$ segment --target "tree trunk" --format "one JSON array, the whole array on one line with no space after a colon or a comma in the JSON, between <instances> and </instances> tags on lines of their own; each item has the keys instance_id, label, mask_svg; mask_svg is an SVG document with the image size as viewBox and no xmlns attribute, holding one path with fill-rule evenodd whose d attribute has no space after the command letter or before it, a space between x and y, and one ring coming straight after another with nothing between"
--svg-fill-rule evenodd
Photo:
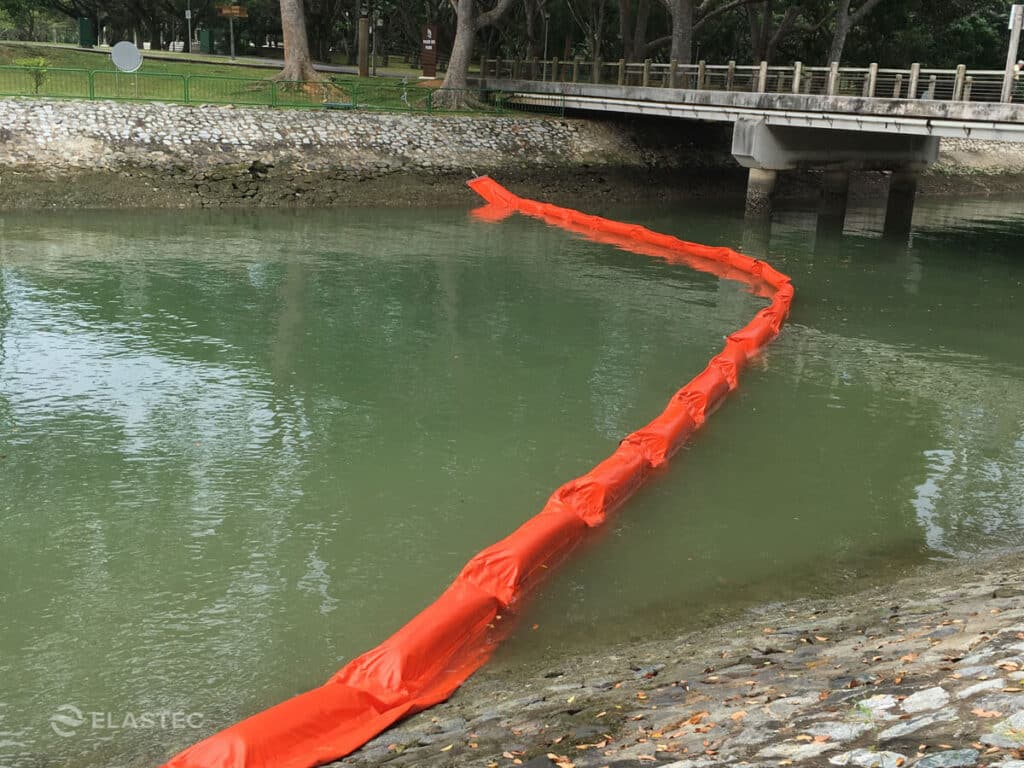
<instances>
[{"instance_id":1,"label":"tree trunk","mask_svg":"<svg viewBox=\"0 0 1024 768\"><path fill-rule=\"evenodd\" d=\"M468 87L468 68L471 60L475 38L474 0L459 0L457 8L457 19L456 34L453 44L448 68L442 85L443 89L452 91L451 97L460 100L464 100L463 94Z\"/></svg>"},{"instance_id":2,"label":"tree trunk","mask_svg":"<svg viewBox=\"0 0 1024 768\"><path fill-rule=\"evenodd\" d=\"M496 22L512 4L512 0L499 0L491 10L477 14L473 0L458 0L456 11L457 16L456 33L448 66L442 86L447 93L438 95L434 103L452 108L465 104L468 85L468 70L473 51L476 32Z\"/></svg>"},{"instance_id":3,"label":"tree trunk","mask_svg":"<svg viewBox=\"0 0 1024 768\"><path fill-rule=\"evenodd\" d=\"M630 61L635 60L635 46L634 39L631 0L619 0L619 26L620 38L622 45L622 55L625 60Z\"/></svg>"},{"instance_id":4,"label":"tree trunk","mask_svg":"<svg viewBox=\"0 0 1024 768\"><path fill-rule=\"evenodd\" d=\"M312 66L302 0L280 0L280 4L284 45L284 67L277 79L286 81L317 81L321 79Z\"/></svg>"},{"instance_id":5,"label":"tree trunk","mask_svg":"<svg viewBox=\"0 0 1024 768\"><path fill-rule=\"evenodd\" d=\"M668 7L672 22L671 47L670 58L675 60L681 65L687 65L691 63L692 56L694 9L693 0L669 0Z\"/></svg>"},{"instance_id":6,"label":"tree trunk","mask_svg":"<svg viewBox=\"0 0 1024 768\"><path fill-rule=\"evenodd\" d=\"M835 29L829 53L828 64L835 62L840 62L847 37L852 25L849 11L851 0L840 0L839 7L837 12Z\"/></svg>"}]
</instances>

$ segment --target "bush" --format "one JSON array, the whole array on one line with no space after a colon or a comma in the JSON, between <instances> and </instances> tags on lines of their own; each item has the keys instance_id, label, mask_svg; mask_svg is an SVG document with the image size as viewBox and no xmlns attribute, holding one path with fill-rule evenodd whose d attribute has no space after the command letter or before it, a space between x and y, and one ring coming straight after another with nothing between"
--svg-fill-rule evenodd
<instances>
[{"instance_id":1,"label":"bush","mask_svg":"<svg viewBox=\"0 0 1024 768\"><path fill-rule=\"evenodd\" d=\"M47 78L47 67L49 62L43 57L32 57L15 59L14 64L18 66L25 67L30 69L30 75L33 81L35 94L38 95Z\"/></svg>"}]
</instances>

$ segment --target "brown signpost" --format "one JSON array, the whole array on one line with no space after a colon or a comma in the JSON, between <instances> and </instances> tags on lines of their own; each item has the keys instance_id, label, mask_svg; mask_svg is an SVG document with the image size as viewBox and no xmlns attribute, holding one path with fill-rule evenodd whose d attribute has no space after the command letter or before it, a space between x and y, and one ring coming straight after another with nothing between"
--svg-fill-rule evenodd
<instances>
[{"instance_id":1,"label":"brown signpost","mask_svg":"<svg viewBox=\"0 0 1024 768\"><path fill-rule=\"evenodd\" d=\"M233 5L224 5L218 6L218 14L229 19L230 35L230 58L235 60L234 20L248 17L247 9L243 6L235 4Z\"/></svg>"},{"instance_id":2,"label":"brown signpost","mask_svg":"<svg viewBox=\"0 0 1024 768\"><path fill-rule=\"evenodd\" d=\"M437 63L438 56L437 49L437 39L438 29L437 25L428 25L423 28L421 43L420 59L423 77L432 79L436 77Z\"/></svg>"}]
</instances>

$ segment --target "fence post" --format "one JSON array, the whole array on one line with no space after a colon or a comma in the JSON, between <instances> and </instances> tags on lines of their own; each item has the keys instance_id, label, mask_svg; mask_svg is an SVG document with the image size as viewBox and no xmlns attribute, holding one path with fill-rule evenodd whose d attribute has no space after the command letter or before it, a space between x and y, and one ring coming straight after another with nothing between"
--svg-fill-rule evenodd
<instances>
[{"instance_id":1,"label":"fence post","mask_svg":"<svg viewBox=\"0 0 1024 768\"><path fill-rule=\"evenodd\" d=\"M520 75L521 63L520 59L512 59L512 68L511 75L513 80L518 80Z\"/></svg>"},{"instance_id":2,"label":"fence post","mask_svg":"<svg viewBox=\"0 0 1024 768\"><path fill-rule=\"evenodd\" d=\"M910 77L908 87L908 99L917 99L917 93L920 76L920 70L921 68L919 63L912 63L910 71Z\"/></svg>"},{"instance_id":3,"label":"fence post","mask_svg":"<svg viewBox=\"0 0 1024 768\"><path fill-rule=\"evenodd\" d=\"M599 84L601 80L601 76L602 60L599 58L595 58L592 65L592 71L591 82L594 84Z\"/></svg>"},{"instance_id":4,"label":"fence post","mask_svg":"<svg viewBox=\"0 0 1024 768\"><path fill-rule=\"evenodd\" d=\"M768 63L767 61L761 61L759 67L756 93L765 93L767 85Z\"/></svg>"},{"instance_id":5,"label":"fence post","mask_svg":"<svg viewBox=\"0 0 1024 768\"><path fill-rule=\"evenodd\" d=\"M725 91L732 91L733 89L735 77L736 64L735 60L729 60L727 68Z\"/></svg>"},{"instance_id":6,"label":"fence post","mask_svg":"<svg viewBox=\"0 0 1024 768\"><path fill-rule=\"evenodd\" d=\"M650 77L650 73L652 61L649 57L644 62L643 66L642 87L649 87Z\"/></svg>"},{"instance_id":7,"label":"fence post","mask_svg":"<svg viewBox=\"0 0 1024 768\"><path fill-rule=\"evenodd\" d=\"M617 84L621 86L625 85L626 63L624 59L620 59L618 62L618 69Z\"/></svg>"},{"instance_id":8,"label":"fence post","mask_svg":"<svg viewBox=\"0 0 1024 768\"><path fill-rule=\"evenodd\" d=\"M579 70L581 63L581 58L577 56L574 58L572 68L572 83L578 83Z\"/></svg>"},{"instance_id":9,"label":"fence post","mask_svg":"<svg viewBox=\"0 0 1024 768\"><path fill-rule=\"evenodd\" d=\"M792 94L800 94L802 76L802 62L796 61L793 68L793 73Z\"/></svg>"},{"instance_id":10,"label":"fence post","mask_svg":"<svg viewBox=\"0 0 1024 768\"><path fill-rule=\"evenodd\" d=\"M705 89L707 76L706 67L706 61L701 59L698 63L696 89L701 90Z\"/></svg>"},{"instance_id":11,"label":"fence post","mask_svg":"<svg viewBox=\"0 0 1024 768\"><path fill-rule=\"evenodd\" d=\"M278 82L275 80L271 80L271 107L278 107Z\"/></svg>"},{"instance_id":12,"label":"fence post","mask_svg":"<svg viewBox=\"0 0 1024 768\"><path fill-rule=\"evenodd\" d=\"M669 67L669 76L667 86L671 88L678 88L678 60L673 58L670 62Z\"/></svg>"},{"instance_id":13,"label":"fence post","mask_svg":"<svg viewBox=\"0 0 1024 768\"><path fill-rule=\"evenodd\" d=\"M486 55L482 55L480 61L480 74L481 86L486 79L487 63Z\"/></svg>"},{"instance_id":14,"label":"fence post","mask_svg":"<svg viewBox=\"0 0 1024 768\"><path fill-rule=\"evenodd\" d=\"M433 89L427 88L426 101L426 110L427 114L432 114L432 97ZM353 101L354 103L354 96Z\"/></svg>"},{"instance_id":15,"label":"fence post","mask_svg":"<svg viewBox=\"0 0 1024 768\"><path fill-rule=\"evenodd\" d=\"M957 66L952 101L958 101L962 100L965 83L966 69L965 65L962 64Z\"/></svg>"},{"instance_id":16,"label":"fence post","mask_svg":"<svg viewBox=\"0 0 1024 768\"><path fill-rule=\"evenodd\" d=\"M869 66L866 97L871 98L875 98L876 93L878 74L878 63L871 63Z\"/></svg>"},{"instance_id":17,"label":"fence post","mask_svg":"<svg viewBox=\"0 0 1024 768\"><path fill-rule=\"evenodd\" d=\"M838 89L839 76L839 62L831 62L830 65L826 87L826 95L831 96L835 96Z\"/></svg>"},{"instance_id":18,"label":"fence post","mask_svg":"<svg viewBox=\"0 0 1024 768\"><path fill-rule=\"evenodd\" d=\"M551 63L552 67L552 71L551 82L557 82L561 81L560 72L560 63L558 58L554 57Z\"/></svg>"},{"instance_id":19,"label":"fence post","mask_svg":"<svg viewBox=\"0 0 1024 768\"><path fill-rule=\"evenodd\" d=\"M94 71L89 71L88 76L88 83L89 99L94 101L95 97Z\"/></svg>"},{"instance_id":20,"label":"fence post","mask_svg":"<svg viewBox=\"0 0 1024 768\"><path fill-rule=\"evenodd\" d=\"M898 73L895 78L893 93L893 98L897 99L901 98L902 94L902 90L903 76L901 73Z\"/></svg>"},{"instance_id":21,"label":"fence post","mask_svg":"<svg viewBox=\"0 0 1024 768\"><path fill-rule=\"evenodd\" d=\"M926 100L934 100L937 83L937 76L933 74L929 78L929 83L928 88L926 92Z\"/></svg>"},{"instance_id":22,"label":"fence post","mask_svg":"<svg viewBox=\"0 0 1024 768\"><path fill-rule=\"evenodd\" d=\"M529 80L537 80L537 57L532 57L529 64Z\"/></svg>"},{"instance_id":23,"label":"fence post","mask_svg":"<svg viewBox=\"0 0 1024 768\"><path fill-rule=\"evenodd\" d=\"M973 82L973 76L966 76L965 81L962 98L963 101L968 102L971 100L971 93Z\"/></svg>"}]
</instances>

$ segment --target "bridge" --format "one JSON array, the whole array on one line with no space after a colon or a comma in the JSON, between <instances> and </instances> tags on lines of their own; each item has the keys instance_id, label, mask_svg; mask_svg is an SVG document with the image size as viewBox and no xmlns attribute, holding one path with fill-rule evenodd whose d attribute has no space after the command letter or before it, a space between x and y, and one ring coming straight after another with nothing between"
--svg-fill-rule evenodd
<instances>
[{"instance_id":1,"label":"bridge","mask_svg":"<svg viewBox=\"0 0 1024 768\"><path fill-rule=\"evenodd\" d=\"M891 172L885 231L896 238L910 231L918 173L937 159L940 137L1024 142L1024 82L1017 83L1009 66L1007 71L972 70L962 65L953 70L927 69L915 64L908 68L846 67L769 66L765 61L756 66L661 63L594 62L485 59L481 61L481 86L514 106L534 109L664 116L682 119L734 123L732 153L740 165L749 169L746 212L752 219L769 217L779 172L813 169L824 171L820 213L826 225L842 227L846 209L851 171L880 170Z\"/></svg>"}]
</instances>

